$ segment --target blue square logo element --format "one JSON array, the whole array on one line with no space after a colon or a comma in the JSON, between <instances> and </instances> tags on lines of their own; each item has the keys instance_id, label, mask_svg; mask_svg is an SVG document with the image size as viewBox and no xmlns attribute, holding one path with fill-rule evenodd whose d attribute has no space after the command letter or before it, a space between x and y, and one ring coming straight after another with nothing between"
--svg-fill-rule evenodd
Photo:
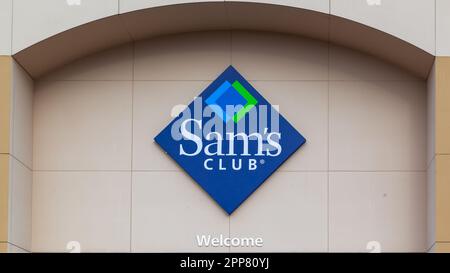
<instances>
[{"instance_id":1,"label":"blue square logo element","mask_svg":"<svg viewBox=\"0 0 450 273\"><path fill-rule=\"evenodd\" d=\"M266 100L234 68L230 66L214 81L177 117L155 137L155 142L192 177L229 215L234 211L280 166L299 148L306 142L305 138Z\"/></svg>"}]
</instances>

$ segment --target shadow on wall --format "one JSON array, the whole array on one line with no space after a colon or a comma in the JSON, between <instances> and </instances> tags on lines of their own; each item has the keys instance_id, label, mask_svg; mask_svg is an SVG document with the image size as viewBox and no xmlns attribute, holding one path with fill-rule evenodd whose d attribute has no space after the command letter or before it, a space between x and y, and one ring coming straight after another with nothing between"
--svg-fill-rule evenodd
<instances>
[{"instance_id":1,"label":"shadow on wall","mask_svg":"<svg viewBox=\"0 0 450 273\"><path fill-rule=\"evenodd\" d=\"M232 2L210 2L173 5L146 9L108 17L71 29L38 43L17 53L14 57L35 79L41 77L47 73L87 55L120 45L162 35L199 31L224 30L239 30L268 31L299 35L324 41L354 49L373 55L408 70L420 78L426 78L433 62L434 56L406 42L388 34L350 20L335 16L298 8L268 4ZM177 18L169 21L168 18Z\"/></svg>"}]
</instances>

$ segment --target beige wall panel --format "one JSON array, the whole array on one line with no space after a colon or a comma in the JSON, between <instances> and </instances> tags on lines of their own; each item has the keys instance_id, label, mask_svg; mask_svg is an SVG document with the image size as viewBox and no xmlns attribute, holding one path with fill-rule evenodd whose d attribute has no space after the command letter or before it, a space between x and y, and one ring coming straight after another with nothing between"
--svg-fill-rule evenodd
<instances>
[{"instance_id":1,"label":"beige wall panel","mask_svg":"<svg viewBox=\"0 0 450 273\"><path fill-rule=\"evenodd\" d=\"M32 210L32 171L22 163L11 157L10 164L10 179L9 188L10 195L9 200L9 227L8 242L17 247L27 250L31 250L31 232L32 224L31 226Z\"/></svg>"},{"instance_id":2,"label":"beige wall panel","mask_svg":"<svg viewBox=\"0 0 450 273\"><path fill-rule=\"evenodd\" d=\"M436 60L436 96L435 100L436 104L436 143L435 152L438 154L450 154L450 57L438 57Z\"/></svg>"},{"instance_id":3,"label":"beige wall panel","mask_svg":"<svg viewBox=\"0 0 450 273\"><path fill-rule=\"evenodd\" d=\"M423 252L427 250L426 239L426 194L425 173L419 172L331 172L329 178L329 236L330 240L329 244L331 252L368 252L367 246L370 241L379 241L382 252Z\"/></svg>"},{"instance_id":4,"label":"beige wall panel","mask_svg":"<svg viewBox=\"0 0 450 273\"><path fill-rule=\"evenodd\" d=\"M449 215L450 209L450 199L447 197L450 196L450 155L436 155L436 171L435 178L436 176L435 187L436 209L435 211L436 215L436 241L450 241L450 219Z\"/></svg>"},{"instance_id":5,"label":"beige wall panel","mask_svg":"<svg viewBox=\"0 0 450 273\"><path fill-rule=\"evenodd\" d=\"M33 119L33 100L34 82L22 67L14 61L12 67L13 80L12 83L12 90L11 119L11 139L10 143L11 149L10 153L29 168L32 168L32 137L33 133L32 129L33 127L32 123Z\"/></svg>"},{"instance_id":6,"label":"beige wall panel","mask_svg":"<svg viewBox=\"0 0 450 273\"><path fill-rule=\"evenodd\" d=\"M82 252L128 252L130 245L130 238L131 172L35 172L33 179L33 207L32 224L33 228L32 237L32 252L66 252L68 243L72 241L79 241Z\"/></svg>"},{"instance_id":7,"label":"beige wall panel","mask_svg":"<svg viewBox=\"0 0 450 273\"><path fill-rule=\"evenodd\" d=\"M446 0L436 0L436 56L450 56L450 37L448 34L450 30L450 1Z\"/></svg>"},{"instance_id":8,"label":"beige wall panel","mask_svg":"<svg viewBox=\"0 0 450 273\"><path fill-rule=\"evenodd\" d=\"M230 237L262 237L264 241L263 247L231 247L230 252L327 252L327 172L277 172L268 180L252 195L230 216Z\"/></svg>"},{"instance_id":9,"label":"beige wall panel","mask_svg":"<svg viewBox=\"0 0 450 273\"><path fill-rule=\"evenodd\" d=\"M435 253L450 253L450 243L436 243L433 247L430 252Z\"/></svg>"},{"instance_id":10,"label":"beige wall panel","mask_svg":"<svg viewBox=\"0 0 450 273\"><path fill-rule=\"evenodd\" d=\"M134 172L132 186L132 252L228 252L227 247L198 247L196 237L198 235L209 235L218 236L222 234L228 237L229 225L229 218L226 212L221 209L207 193L202 190L185 172Z\"/></svg>"},{"instance_id":11,"label":"beige wall panel","mask_svg":"<svg viewBox=\"0 0 450 273\"><path fill-rule=\"evenodd\" d=\"M0 153L9 153L10 149L10 121L11 99L11 82L12 78L11 74L12 64L12 58L8 56L0 56Z\"/></svg>"},{"instance_id":12,"label":"beige wall panel","mask_svg":"<svg viewBox=\"0 0 450 273\"><path fill-rule=\"evenodd\" d=\"M378 81L331 81L330 86L330 122L329 153L331 170L385 171L426 171L426 87L423 82Z\"/></svg>"},{"instance_id":13,"label":"beige wall panel","mask_svg":"<svg viewBox=\"0 0 450 273\"><path fill-rule=\"evenodd\" d=\"M8 239L8 214L9 206L8 202L9 198L9 155L0 154L0 241L6 242Z\"/></svg>"},{"instance_id":14,"label":"beige wall panel","mask_svg":"<svg viewBox=\"0 0 450 273\"><path fill-rule=\"evenodd\" d=\"M132 90L132 82L124 81L65 81L47 82L37 83L34 101L33 156L33 170L129 170L131 166Z\"/></svg>"},{"instance_id":15,"label":"beige wall panel","mask_svg":"<svg viewBox=\"0 0 450 273\"><path fill-rule=\"evenodd\" d=\"M435 252L450 252L450 244L446 243L436 243L438 242L450 242L450 201L448 197L450 193L450 107L450 57L437 57L435 65L436 81L435 96L434 100L435 106L434 115L435 113L435 169L435 189L434 193L435 201L433 205L435 205L434 218L435 216L435 238L436 244L433 248Z\"/></svg>"},{"instance_id":16,"label":"beige wall panel","mask_svg":"<svg viewBox=\"0 0 450 273\"><path fill-rule=\"evenodd\" d=\"M435 109L436 105L436 65L433 66L428 77L427 84L427 165L429 165L434 158L435 152L436 126L435 123L436 113Z\"/></svg>"},{"instance_id":17,"label":"beige wall panel","mask_svg":"<svg viewBox=\"0 0 450 273\"><path fill-rule=\"evenodd\" d=\"M7 253L8 248L8 244L6 243L0 243L0 253Z\"/></svg>"},{"instance_id":18,"label":"beige wall panel","mask_svg":"<svg viewBox=\"0 0 450 273\"><path fill-rule=\"evenodd\" d=\"M436 162L434 158L430 164L427 170L427 249L432 247L436 240L436 217L435 212L436 206L435 191L436 182L435 184L436 178Z\"/></svg>"}]
</instances>

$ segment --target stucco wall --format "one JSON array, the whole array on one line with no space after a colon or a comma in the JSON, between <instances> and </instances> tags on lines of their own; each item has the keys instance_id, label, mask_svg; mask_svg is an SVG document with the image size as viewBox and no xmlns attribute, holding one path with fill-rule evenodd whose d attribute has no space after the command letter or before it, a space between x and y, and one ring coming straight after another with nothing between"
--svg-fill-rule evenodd
<instances>
[{"instance_id":1,"label":"stucco wall","mask_svg":"<svg viewBox=\"0 0 450 273\"><path fill-rule=\"evenodd\" d=\"M378 60L350 50L298 37L270 33L230 32L205 32L168 36L123 46L80 60L37 81L34 95L33 146L33 251L64 251L69 241L79 241L83 251L228 251L228 249L197 248L194 236L203 234L241 236L262 236L265 247L251 251L365 251L368 241L380 241L383 251L426 251L426 180L427 158L426 83ZM168 157L151 140L171 120L170 111L174 104L187 104L231 63L272 103L280 105L280 111L309 141L271 177L230 217Z\"/></svg>"},{"instance_id":2,"label":"stucco wall","mask_svg":"<svg viewBox=\"0 0 450 273\"><path fill-rule=\"evenodd\" d=\"M159 1L155 0L103 0L99 1L77 0L42 0L38 1L20 0L1 0L0 7L2 24L0 24L0 54L5 55L14 54L40 41L69 29L101 18L147 8L183 3L206 2L256 2L297 7L335 15L350 19L386 32L402 39L432 54L447 55L450 49L445 33L449 30L447 0L398 0L394 1L378 0L251 0L200 1L182 0ZM437 40L434 34L437 29ZM438 13L434 12L437 5Z\"/></svg>"}]
</instances>

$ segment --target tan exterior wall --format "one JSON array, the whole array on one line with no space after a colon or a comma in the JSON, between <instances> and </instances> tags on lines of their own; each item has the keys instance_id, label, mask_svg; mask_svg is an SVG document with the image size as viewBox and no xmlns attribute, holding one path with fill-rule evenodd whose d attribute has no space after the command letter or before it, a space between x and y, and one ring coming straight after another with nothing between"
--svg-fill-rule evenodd
<instances>
[{"instance_id":1,"label":"tan exterior wall","mask_svg":"<svg viewBox=\"0 0 450 273\"><path fill-rule=\"evenodd\" d=\"M0 242L6 242L8 238L8 213L9 191L9 162L10 120L11 98L11 82L12 78L11 73L11 62L12 58L8 56L0 56Z\"/></svg>"},{"instance_id":2,"label":"tan exterior wall","mask_svg":"<svg viewBox=\"0 0 450 273\"><path fill-rule=\"evenodd\" d=\"M0 242L6 242L8 238L8 213L9 191L9 155L0 154Z\"/></svg>"},{"instance_id":3,"label":"tan exterior wall","mask_svg":"<svg viewBox=\"0 0 450 273\"><path fill-rule=\"evenodd\" d=\"M11 86L12 74L11 76L12 64L11 66L12 58L9 56L0 56L0 153L5 154L9 153L9 149L10 147L9 143L10 137L10 120L11 98Z\"/></svg>"},{"instance_id":4,"label":"tan exterior wall","mask_svg":"<svg viewBox=\"0 0 450 273\"><path fill-rule=\"evenodd\" d=\"M15 252L19 251L26 252L31 250L31 190L32 184L31 157L32 147L31 143L32 133L31 129L32 119L32 108L33 82L24 70L17 65L11 56L0 56L0 245L0 252Z\"/></svg>"},{"instance_id":5,"label":"tan exterior wall","mask_svg":"<svg viewBox=\"0 0 450 273\"><path fill-rule=\"evenodd\" d=\"M435 95L435 122L435 152L434 156L435 166L434 180L435 188L435 209L434 213L435 221L435 240L433 250L435 252L450 252L450 161L450 57L437 57L435 65L436 70Z\"/></svg>"}]
</instances>

